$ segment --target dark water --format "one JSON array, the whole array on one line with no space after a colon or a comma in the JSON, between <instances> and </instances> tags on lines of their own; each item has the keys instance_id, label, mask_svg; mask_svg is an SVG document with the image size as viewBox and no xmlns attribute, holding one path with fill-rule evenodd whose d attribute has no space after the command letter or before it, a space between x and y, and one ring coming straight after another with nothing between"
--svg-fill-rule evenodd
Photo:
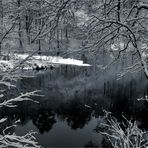
<instances>
[{"instance_id":1,"label":"dark water","mask_svg":"<svg viewBox=\"0 0 148 148\"><path fill-rule=\"evenodd\" d=\"M134 75L128 75L122 79L118 81L116 79L113 75L108 75L104 72L99 74L90 75L92 69L87 71L87 69L81 68L75 68L68 67L69 69L62 70L59 68L52 72L48 72L45 74L42 73L33 78L24 78L18 81L16 93L17 92L37 90L42 90L43 97L33 97L33 99L37 100L41 103L36 104L32 102L27 102L19 103L17 108L11 109L3 109L1 116L8 116L9 120L8 124L10 125L14 123L16 120L20 119L20 122L17 127L13 129L17 135L23 135L31 130L39 133L35 135L40 144L44 147L53 147L57 146L72 147L77 146L81 147L86 146L101 146L102 144L103 138L101 134L97 133L95 129L98 123L102 122L104 115L103 110L111 111L113 115L120 121L123 113L128 119L132 118L139 121L141 128L148 129L148 122L147 118L148 110L148 103L143 101L140 102L136 99L144 96L148 94L148 89L147 80L142 72L138 73ZM107 75L106 77L103 75Z\"/></svg>"}]
</instances>

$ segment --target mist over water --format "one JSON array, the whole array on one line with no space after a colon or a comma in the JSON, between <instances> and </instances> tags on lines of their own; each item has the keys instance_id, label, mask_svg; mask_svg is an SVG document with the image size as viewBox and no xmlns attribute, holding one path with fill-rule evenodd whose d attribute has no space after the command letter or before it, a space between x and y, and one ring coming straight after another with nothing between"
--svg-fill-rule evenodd
<instances>
[{"instance_id":1,"label":"mist over water","mask_svg":"<svg viewBox=\"0 0 148 148\"><path fill-rule=\"evenodd\" d=\"M99 123L103 121L104 115L103 110L110 111L120 122L122 119L122 115L126 116L129 119L134 119L139 122L139 126L143 129L148 129L146 117L148 112L147 102L143 101L138 101L137 98L145 97L148 93L148 86L145 75L141 72L131 74L129 73L119 80L117 80L117 73L122 70L121 66L115 65L111 68L104 71L98 69L94 67L90 67L62 66L62 65L52 71L47 71L44 73L40 72L36 72L33 74L37 77L25 77L17 81L17 90L13 91L13 93L25 92L35 90L42 90L41 94L45 96L39 97L33 97L33 99L39 101L39 103L27 102L19 103L17 108L10 109L6 108L0 116L8 116L10 121L6 124L10 125L19 118L20 120L18 126L13 129L17 135L23 135L31 130L39 133L35 135L35 136L41 145L45 147L62 146L86 146L94 144L98 146L101 145L103 139L101 135L95 131L95 129Z\"/></svg>"}]
</instances>

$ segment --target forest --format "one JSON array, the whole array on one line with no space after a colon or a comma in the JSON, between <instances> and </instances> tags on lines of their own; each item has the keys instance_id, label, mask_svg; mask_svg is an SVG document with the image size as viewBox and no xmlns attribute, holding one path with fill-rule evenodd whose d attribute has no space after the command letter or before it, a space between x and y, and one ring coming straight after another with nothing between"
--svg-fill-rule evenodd
<instances>
[{"instance_id":1,"label":"forest","mask_svg":"<svg viewBox=\"0 0 148 148\"><path fill-rule=\"evenodd\" d=\"M148 0L0 0L0 147L5 148L22 148L79 147L91 147L142 148L148 147L148 122L147 118L148 110Z\"/></svg>"}]
</instances>

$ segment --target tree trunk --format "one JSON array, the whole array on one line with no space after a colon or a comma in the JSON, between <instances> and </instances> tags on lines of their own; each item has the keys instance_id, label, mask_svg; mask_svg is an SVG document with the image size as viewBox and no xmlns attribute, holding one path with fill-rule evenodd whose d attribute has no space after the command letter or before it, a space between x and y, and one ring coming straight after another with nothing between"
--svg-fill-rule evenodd
<instances>
[{"instance_id":1,"label":"tree trunk","mask_svg":"<svg viewBox=\"0 0 148 148\"><path fill-rule=\"evenodd\" d=\"M68 39L68 30L66 26L65 31L65 37L67 41Z\"/></svg>"},{"instance_id":2,"label":"tree trunk","mask_svg":"<svg viewBox=\"0 0 148 148\"><path fill-rule=\"evenodd\" d=\"M118 0L117 10L118 20L120 23L120 14L121 4L121 0Z\"/></svg>"},{"instance_id":3,"label":"tree trunk","mask_svg":"<svg viewBox=\"0 0 148 148\"><path fill-rule=\"evenodd\" d=\"M0 55L1 57L2 47L2 43L0 41Z\"/></svg>"},{"instance_id":4,"label":"tree trunk","mask_svg":"<svg viewBox=\"0 0 148 148\"><path fill-rule=\"evenodd\" d=\"M2 0L0 0L0 54L1 56L2 46L2 42L1 42L3 35L3 4Z\"/></svg>"},{"instance_id":5,"label":"tree trunk","mask_svg":"<svg viewBox=\"0 0 148 148\"><path fill-rule=\"evenodd\" d=\"M19 42L19 48L22 49L22 40L21 27L21 17L19 15L18 22L18 26L19 24L18 28ZM18 9L21 5L21 0L16 1L18 2ZM19 11L18 13L20 13Z\"/></svg>"},{"instance_id":6,"label":"tree trunk","mask_svg":"<svg viewBox=\"0 0 148 148\"><path fill-rule=\"evenodd\" d=\"M59 33L59 28L57 28L57 57L60 53L60 46Z\"/></svg>"},{"instance_id":7,"label":"tree trunk","mask_svg":"<svg viewBox=\"0 0 148 148\"><path fill-rule=\"evenodd\" d=\"M26 29L27 41L29 45L30 43L30 18L28 17L30 17L28 13L27 13L25 17L26 19Z\"/></svg>"},{"instance_id":8,"label":"tree trunk","mask_svg":"<svg viewBox=\"0 0 148 148\"><path fill-rule=\"evenodd\" d=\"M59 34L59 29L57 27L57 46L58 50L60 47Z\"/></svg>"},{"instance_id":9,"label":"tree trunk","mask_svg":"<svg viewBox=\"0 0 148 148\"><path fill-rule=\"evenodd\" d=\"M38 52L39 50L38 54L41 54L41 40L39 38L39 45Z\"/></svg>"},{"instance_id":10,"label":"tree trunk","mask_svg":"<svg viewBox=\"0 0 148 148\"><path fill-rule=\"evenodd\" d=\"M121 4L121 0L118 0L117 10L117 14L118 22L120 22L120 14ZM119 34L120 29L119 27L118 32Z\"/></svg>"}]
</instances>

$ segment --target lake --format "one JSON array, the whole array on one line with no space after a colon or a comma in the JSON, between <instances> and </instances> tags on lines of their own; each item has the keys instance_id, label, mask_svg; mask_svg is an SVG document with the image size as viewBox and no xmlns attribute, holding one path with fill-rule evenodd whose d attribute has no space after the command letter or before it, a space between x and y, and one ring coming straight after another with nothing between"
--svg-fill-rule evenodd
<instances>
[{"instance_id":1,"label":"lake","mask_svg":"<svg viewBox=\"0 0 148 148\"><path fill-rule=\"evenodd\" d=\"M32 99L40 101L39 103L35 103L27 101L21 103L17 103L19 107L11 109L6 108L2 110L1 116L4 117L4 116L9 118L8 125L13 124L17 119L21 120L17 127L10 130L14 131L18 135L23 135L30 131L38 132L35 135L40 145L44 147L73 147L96 146L101 146L103 141L103 136L95 130L98 124L104 120L104 110L109 111L121 122L123 113L128 119L134 119L139 121L139 126L143 129L148 129L148 122L147 118L148 110L148 103L144 101L137 101L137 99L143 97L148 94L148 87L147 80L144 75L142 71L134 74L128 74L118 81L117 78L111 71L111 75L106 71L101 72L100 70L96 70L96 72L92 73L93 67L84 68L73 66L64 66L60 66L51 71L51 70L44 72L41 71L37 72L33 72L34 77L25 77L17 82L17 87L15 91L13 90L9 92L9 95L15 93L24 92L36 90L42 90L41 94L45 96L33 97Z\"/></svg>"}]
</instances>

